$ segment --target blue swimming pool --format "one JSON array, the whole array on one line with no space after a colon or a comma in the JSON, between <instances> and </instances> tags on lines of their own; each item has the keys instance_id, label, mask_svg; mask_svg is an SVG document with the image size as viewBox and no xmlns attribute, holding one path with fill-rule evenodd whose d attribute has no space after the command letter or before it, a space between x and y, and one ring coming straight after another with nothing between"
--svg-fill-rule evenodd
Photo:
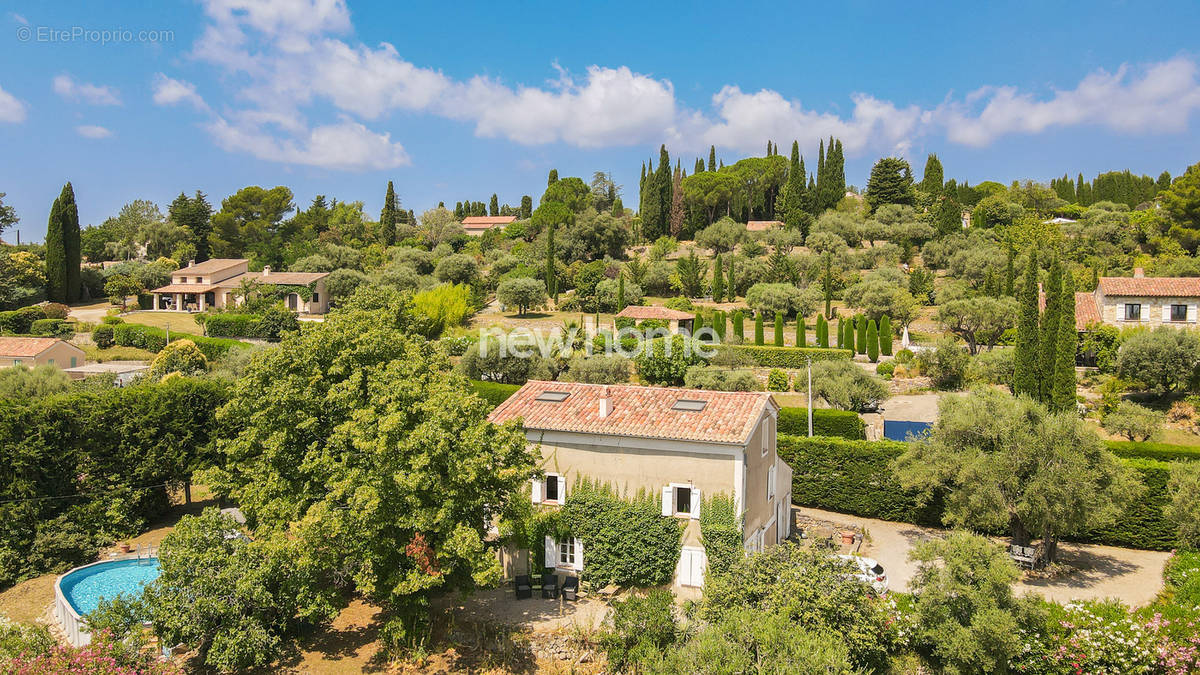
<instances>
[{"instance_id":1,"label":"blue swimming pool","mask_svg":"<svg viewBox=\"0 0 1200 675\"><path fill-rule=\"evenodd\" d=\"M142 587L159 576L159 565L157 558L135 559L103 562L76 569L63 577L59 584L63 596L78 615L85 615L97 608L102 598L112 599L121 594L132 595L140 594Z\"/></svg>"}]
</instances>

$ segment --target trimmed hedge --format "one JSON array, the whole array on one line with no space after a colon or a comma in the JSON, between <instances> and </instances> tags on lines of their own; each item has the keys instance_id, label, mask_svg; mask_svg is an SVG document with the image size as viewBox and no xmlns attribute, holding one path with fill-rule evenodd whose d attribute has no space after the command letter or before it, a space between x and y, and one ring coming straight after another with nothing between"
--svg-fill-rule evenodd
<instances>
[{"instance_id":1,"label":"trimmed hedge","mask_svg":"<svg viewBox=\"0 0 1200 675\"><path fill-rule=\"evenodd\" d=\"M259 316L250 314L222 313L205 315L197 315L198 322L204 326L208 335L214 337L258 337Z\"/></svg>"},{"instance_id":2,"label":"trimmed hedge","mask_svg":"<svg viewBox=\"0 0 1200 675\"><path fill-rule=\"evenodd\" d=\"M814 347L785 347L750 345L732 345L732 348L747 355L759 366L797 369L807 366L807 359L811 357L814 362L828 360L852 359L854 353L850 350L818 348Z\"/></svg>"},{"instance_id":3,"label":"trimmed hedge","mask_svg":"<svg viewBox=\"0 0 1200 675\"><path fill-rule=\"evenodd\" d=\"M46 318L33 321L29 331L32 335L43 336L57 337L69 335L73 332L70 324L65 319L58 319Z\"/></svg>"},{"instance_id":4,"label":"trimmed hedge","mask_svg":"<svg viewBox=\"0 0 1200 675\"><path fill-rule=\"evenodd\" d=\"M799 437L780 433L778 440L778 453L794 470L792 487L793 501L797 505L884 520L942 527L942 502L937 498L919 507L915 494L904 490L895 479L889 467L890 462L907 448L907 443L892 441L862 441L828 437ZM1170 550L1177 545L1174 526L1163 515L1163 507L1170 501L1166 487L1170 474L1170 465L1150 459L1124 459L1128 465L1140 472L1146 491L1126 508L1109 527L1073 535L1071 541L1154 550Z\"/></svg>"},{"instance_id":5,"label":"trimmed hedge","mask_svg":"<svg viewBox=\"0 0 1200 675\"><path fill-rule=\"evenodd\" d=\"M44 311L41 307L32 306L20 308L16 310L0 312L0 331L19 334L29 334L34 321L47 318Z\"/></svg>"},{"instance_id":6,"label":"trimmed hedge","mask_svg":"<svg viewBox=\"0 0 1200 675\"><path fill-rule=\"evenodd\" d=\"M839 437L851 440L865 440L865 424L857 412L832 409L815 409L813 411L813 432L815 436ZM777 434L807 437L808 422L807 409L800 407L782 407L778 415Z\"/></svg>"},{"instance_id":7,"label":"trimmed hedge","mask_svg":"<svg viewBox=\"0 0 1200 675\"><path fill-rule=\"evenodd\" d=\"M113 326L113 336L115 344L143 349L154 352L160 352L167 344L166 332L159 328L138 324L123 323ZM236 340L198 336L176 331L171 336L172 341L180 339L191 339L210 361L221 357L232 348L244 348L247 344Z\"/></svg>"},{"instance_id":8,"label":"trimmed hedge","mask_svg":"<svg viewBox=\"0 0 1200 675\"><path fill-rule=\"evenodd\" d=\"M1109 441L1107 444L1110 450L1119 457L1133 459L1151 459L1165 462L1176 461L1193 461L1200 460L1200 446L1187 446L1162 443L1122 441Z\"/></svg>"},{"instance_id":9,"label":"trimmed hedge","mask_svg":"<svg viewBox=\"0 0 1200 675\"><path fill-rule=\"evenodd\" d=\"M474 393L490 403L493 407L498 406L518 390L521 385L508 384L475 380L470 380L470 384Z\"/></svg>"}]
</instances>

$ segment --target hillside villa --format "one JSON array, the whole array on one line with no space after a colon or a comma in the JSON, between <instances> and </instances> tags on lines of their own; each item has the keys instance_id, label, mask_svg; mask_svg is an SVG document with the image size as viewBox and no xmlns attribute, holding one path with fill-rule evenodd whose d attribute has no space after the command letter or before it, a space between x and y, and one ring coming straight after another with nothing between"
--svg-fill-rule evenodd
<instances>
[{"instance_id":1,"label":"hillside villa","mask_svg":"<svg viewBox=\"0 0 1200 675\"><path fill-rule=\"evenodd\" d=\"M202 312L211 307L219 309L239 305L243 302L239 292L243 282L248 281L285 287L284 302L290 310L306 314L324 314L328 309L328 295L325 287L326 273L272 272L269 266L263 268L262 272L248 272L249 259L212 259L199 263L193 262L186 267L173 272L168 285L149 291L153 296L152 310L191 311Z\"/></svg>"},{"instance_id":2,"label":"hillside villa","mask_svg":"<svg viewBox=\"0 0 1200 675\"><path fill-rule=\"evenodd\" d=\"M662 517L680 519L686 523L674 580L677 586L703 587L707 559L699 528L700 505L705 496L724 494L732 497L742 521L742 541L746 551L757 551L779 543L789 536L792 470L776 453L776 427L779 408L770 394L763 392L731 392L623 385L602 385L549 381L530 381L493 411L488 420L498 423L521 419L528 443L538 449L545 478L533 480L530 499L542 508L555 508L564 503L577 479L586 478L610 485L619 494L635 495L643 489L661 497ZM546 564L573 575L583 572L586 564L587 542L574 539L557 540L548 536L544 543Z\"/></svg>"},{"instance_id":3,"label":"hillside villa","mask_svg":"<svg viewBox=\"0 0 1200 675\"><path fill-rule=\"evenodd\" d=\"M1099 323L1119 327L1142 325L1153 327L1164 325L1184 328L1197 326L1197 310L1200 305L1200 277L1145 277L1142 268L1135 268L1133 277L1101 277L1093 293L1076 293L1076 324L1083 331L1090 323Z\"/></svg>"},{"instance_id":4,"label":"hillside villa","mask_svg":"<svg viewBox=\"0 0 1200 675\"><path fill-rule=\"evenodd\" d=\"M70 343L53 337L0 337L0 367L23 365L30 367L41 365L53 365L63 369L77 367L85 362L85 351Z\"/></svg>"},{"instance_id":5,"label":"hillside villa","mask_svg":"<svg viewBox=\"0 0 1200 675\"><path fill-rule=\"evenodd\" d=\"M494 228L502 228L516 221L516 216L472 216L463 218L462 225L467 235L479 236L488 230Z\"/></svg>"},{"instance_id":6,"label":"hillside villa","mask_svg":"<svg viewBox=\"0 0 1200 675\"><path fill-rule=\"evenodd\" d=\"M632 305L626 307L614 316L612 330L615 335L618 331L618 319L629 319L639 326L644 320L662 321L673 335L682 331L690 335L695 316L689 313L660 306L650 306Z\"/></svg>"}]
</instances>

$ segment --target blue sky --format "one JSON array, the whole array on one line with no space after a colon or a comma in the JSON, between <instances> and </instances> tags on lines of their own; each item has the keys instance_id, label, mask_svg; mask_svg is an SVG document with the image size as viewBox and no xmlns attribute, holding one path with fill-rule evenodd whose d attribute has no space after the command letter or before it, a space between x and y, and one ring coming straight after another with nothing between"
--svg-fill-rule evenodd
<instances>
[{"instance_id":1,"label":"blue sky","mask_svg":"<svg viewBox=\"0 0 1200 675\"><path fill-rule=\"evenodd\" d=\"M794 137L811 157L819 138L835 134L847 144L847 181L861 186L875 158L898 153L913 162L918 175L927 152L938 152L950 176L971 181L1031 179L1126 168L1155 175L1165 168L1175 175L1200 158L1200 54L1196 53L1200 2L983 3L970 9L962 2L726 3L372 3L332 0L203 0L196 2L0 2L0 190L21 217L21 240L41 239L50 204L66 180L73 181L83 223L98 223L134 198L152 199L164 207L180 191L204 190L215 203L244 185L288 185L302 207L316 195L363 202L377 216L387 179L393 179L404 205L419 212L442 201L499 199L515 205L523 194L541 195L548 169L588 178L593 170L612 171L634 204L639 163L664 143L689 168L711 143L727 161L762 152L769 137L786 149ZM104 43L104 31L127 31Z\"/></svg>"}]
</instances>

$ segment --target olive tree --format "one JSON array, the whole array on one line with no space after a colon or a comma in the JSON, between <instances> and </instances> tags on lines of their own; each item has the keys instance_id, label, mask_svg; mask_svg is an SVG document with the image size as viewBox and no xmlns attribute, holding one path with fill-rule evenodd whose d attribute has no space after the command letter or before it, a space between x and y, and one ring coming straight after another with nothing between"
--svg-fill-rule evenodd
<instances>
[{"instance_id":1,"label":"olive tree","mask_svg":"<svg viewBox=\"0 0 1200 675\"><path fill-rule=\"evenodd\" d=\"M542 307L549 300L543 280L526 277L508 278L501 282L497 289L497 297L506 307L518 307L518 314L523 315L528 309Z\"/></svg>"},{"instance_id":2,"label":"olive tree","mask_svg":"<svg viewBox=\"0 0 1200 675\"><path fill-rule=\"evenodd\" d=\"M1102 425L1106 432L1124 437L1131 441L1149 441L1159 434L1165 417L1163 413L1150 409L1127 400L1121 400L1116 407L1103 418Z\"/></svg>"},{"instance_id":3,"label":"olive tree","mask_svg":"<svg viewBox=\"0 0 1200 675\"><path fill-rule=\"evenodd\" d=\"M832 360L815 363L812 369L813 393L822 398L831 406L838 409L865 412L876 409L880 403L888 397L888 390L885 382L848 360Z\"/></svg>"},{"instance_id":4,"label":"olive tree","mask_svg":"<svg viewBox=\"0 0 1200 675\"><path fill-rule=\"evenodd\" d=\"M1177 390L1187 382L1200 362L1200 338L1193 333L1166 326L1160 326L1152 331L1136 334L1124 340L1117 357L1117 372L1123 378L1137 382L1161 394Z\"/></svg>"},{"instance_id":5,"label":"olive tree","mask_svg":"<svg viewBox=\"0 0 1200 675\"><path fill-rule=\"evenodd\" d=\"M967 344L969 352L972 356L977 354L981 345L991 350L999 341L1005 330L1013 327L1018 311L1017 300L1007 296L998 298L983 296L950 301L940 307L936 318L944 329L962 338Z\"/></svg>"},{"instance_id":6,"label":"olive tree","mask_svg":"<svg viewBox=\"0 0 1200 675\"><path fill-rule=\"evenodd\" d=\"M943 396L939 402L939 418L929 435L910 445L892 464L897 480L906 489L915 490L923 502L941 493L945 506L943 519L948 525L983 530L1008 529L1017 545L1040 537L1049 560L1055 561L1058 541L1065 536L1109 524L1142 489L1133 471L1110 452L1097 434L1073 413L1050 413L1045 406L1024 396L1015 398L995 389L980 389L965 397Z\"/></svg>"}]
</instances>

